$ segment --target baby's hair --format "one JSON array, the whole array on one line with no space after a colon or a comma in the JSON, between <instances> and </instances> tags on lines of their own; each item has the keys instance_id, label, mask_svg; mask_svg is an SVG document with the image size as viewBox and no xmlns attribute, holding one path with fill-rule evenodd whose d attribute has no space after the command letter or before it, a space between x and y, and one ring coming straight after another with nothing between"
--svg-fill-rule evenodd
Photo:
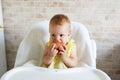
<instances>
[{"instance_id":1,"label":"baby's hair","mask_svg":"<svg viewBox=\"0 0 120 80\"><path fill-rule=\"evenodd\" d=\"M66 15L62 14L57 14L53 16L50 21L49 26L53 24L57 25L61 25L65 23L68 23L69 24L69 28L71 23L70 20Z\"/></svg>"}]
</instances>

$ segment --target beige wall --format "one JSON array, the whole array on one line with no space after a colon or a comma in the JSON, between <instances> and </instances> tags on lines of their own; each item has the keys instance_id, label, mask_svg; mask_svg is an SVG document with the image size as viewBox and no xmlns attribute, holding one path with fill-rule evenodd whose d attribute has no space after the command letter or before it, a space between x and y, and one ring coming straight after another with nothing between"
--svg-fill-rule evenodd
<instances>
[{"instance_id":1,"label":"beige wall","mask_svg":"<svg viewBox=\"0 0 120 80\"><path fill-rule=\"evenodd\" d=\"M63 13L68 15L72 21L78 21L84 24L88 29L90 33L90 36L96 40L97 46L97 68L99 68L108 73L112 80L118 80L120 76L120 0L2 0L3 10L4 24L5 30L5 34L6 48L8 65L8 69L11 69L13 66L17 50L20 43L26 33L33 24L42 20L49 19L55 14L58 13Z\"/></svg>"}]
</instances>

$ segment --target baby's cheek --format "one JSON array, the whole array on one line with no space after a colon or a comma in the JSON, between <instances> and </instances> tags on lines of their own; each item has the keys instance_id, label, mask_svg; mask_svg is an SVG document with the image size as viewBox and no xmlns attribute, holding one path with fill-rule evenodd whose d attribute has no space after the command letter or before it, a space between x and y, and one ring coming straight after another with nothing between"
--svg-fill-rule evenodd
<instances>
[{"instance_id":1,"label":"baby's cheek","mask_svg":"<svg viewBox=\"0 0 120 80\"><path fill-rule=\"evenodd\" d=\"M50 41L53 42L53 38L50 37Z\"/></svg>"}]
</instances>

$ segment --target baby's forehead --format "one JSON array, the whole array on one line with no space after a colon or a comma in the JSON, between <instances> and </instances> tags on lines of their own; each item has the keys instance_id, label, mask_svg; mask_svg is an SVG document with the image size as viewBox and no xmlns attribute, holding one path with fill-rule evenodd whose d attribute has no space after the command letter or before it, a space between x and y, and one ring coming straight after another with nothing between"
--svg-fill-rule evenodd
<instances>
[{"instance_id":1,"label":"baby's forehead","mask_svg":"<svg viewBox=\"0 0 120 80\"><path fill-rule=\"evenodd\" d=\"M70 29L70 27L66 25L53 25L55 26L51 26L49 30L56 31L69 31Z\"/></svg>"},{"instance_id":2,"label":"baby's forehead","mask_svg":"<svg viewBox=\"0 0 120 80\"><path fill-rule=\"evenodd\" d=\"M65 23L61 24L50 24L50 26L48 27L52 28L56 28L57 27L58 28L63 27L70 28L70 24L68 23Z\"/></svg>"}]
</instances>

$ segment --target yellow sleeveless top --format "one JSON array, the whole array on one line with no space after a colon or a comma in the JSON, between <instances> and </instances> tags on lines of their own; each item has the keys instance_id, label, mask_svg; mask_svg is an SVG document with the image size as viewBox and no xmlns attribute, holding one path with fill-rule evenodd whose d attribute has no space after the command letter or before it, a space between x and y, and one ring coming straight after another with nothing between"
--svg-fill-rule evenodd
<instances>
[{"instance_id":1,"label":"yellow sleeveless top","mask_svg":"<svg viewBox=\"0 0 120 80\"><path fill-rule=\"evenodd\" d=\"M65 65L60 57L60 55L56 55L52 62L47 68L56 69L64 69L68 67ZM76 46L74 42L74 40L70 40L69 42L68 40L67 49L67 56L70 56L71 52L71 50L72 50L74 46ZM50 40L47 44L48 44L49 47L51 44ZM43 67L45 67L44 65Z\"/></svg>"}]
</instances>

